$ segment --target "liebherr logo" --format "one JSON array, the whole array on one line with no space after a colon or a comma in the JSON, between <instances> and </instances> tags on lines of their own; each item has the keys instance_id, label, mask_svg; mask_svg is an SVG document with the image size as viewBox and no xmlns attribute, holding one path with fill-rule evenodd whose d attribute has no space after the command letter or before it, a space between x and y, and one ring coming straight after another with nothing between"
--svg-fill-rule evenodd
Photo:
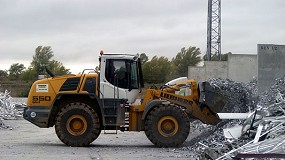
<instances>
[{"instance_id":1,"label":"liebherr logo","mask_svg":"<svg viewBox=\"0 0 285 160\"><path fill-rule=\"evenodd\" d=\"M194 103L191 101L186 99L171 95L172 94L169 94L161 92L161 95L160 96L166 99L167 99L180 102L183 103L192 105Z\"/></svg>"}]
</instances>

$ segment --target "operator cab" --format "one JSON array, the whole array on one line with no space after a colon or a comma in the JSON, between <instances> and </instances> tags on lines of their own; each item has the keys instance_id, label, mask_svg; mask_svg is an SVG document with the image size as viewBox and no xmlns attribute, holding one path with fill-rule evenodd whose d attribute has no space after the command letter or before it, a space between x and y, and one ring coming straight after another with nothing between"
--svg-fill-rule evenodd
<instances>
[{"instance_id":1,"label":"operator cab","mask_svg":"<svg viewBox=\"0 0 285 160\"><path fill-rule=\"evenodd\" d=\"M142 87L144 87L140 60L137 56L133 55L123 54L101 54L99 59L100 63L100 92L101 90L100 99L126 99L128 103L133 103L137 97L140 92Z\"/></svg>"}]
</instances>

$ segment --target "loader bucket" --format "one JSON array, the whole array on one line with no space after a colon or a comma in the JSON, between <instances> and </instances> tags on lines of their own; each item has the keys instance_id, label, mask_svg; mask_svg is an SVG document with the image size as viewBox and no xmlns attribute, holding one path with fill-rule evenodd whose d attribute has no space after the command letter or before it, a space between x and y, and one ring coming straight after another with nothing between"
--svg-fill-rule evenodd
<instances>
[{"instance_id":1,"label":"loader bucket","mask_svg":"<svg viewBox=\"0 0 285 160\"><path fill-rule=\"evenodd\" d=\"M224 98L215 88L211 86L209 82L203 82L199 84L200 94L200 100L199 100L201 104L205 104L212 112L217 113L221 112L222 111L225 104L224 99Z\"/></svg>"}]
</instances>

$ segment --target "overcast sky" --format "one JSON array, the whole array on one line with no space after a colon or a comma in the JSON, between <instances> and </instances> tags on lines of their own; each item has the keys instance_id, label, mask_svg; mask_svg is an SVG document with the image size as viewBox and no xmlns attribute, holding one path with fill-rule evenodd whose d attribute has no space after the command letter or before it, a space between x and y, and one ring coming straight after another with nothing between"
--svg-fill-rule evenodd
<instances>
[{"instance_id":1,"label":"overcast sky","mask_svg":"<svg viewBox=\"0 0 285 160\"><path fill-rule=\"evenodd\" d=\"M54 59L61 62L74 73L78 73L85 68L94 68L98 63L98 57L100 50L110 53L145 53L150 57L155 55L160 56L173 57L179 52L182 47L194 46L200 48L204 55L206 51L207 38L207 0L100 0L0 0L0 70L9 69L10 65L14 63L22 63L27 67L29 66L36 47L40 45L47 46L51 46L54 53ZM222 53L230 52L235 53L249 53L256 54L257 50L257 44L285 44L285 0L222 0Z\"/></svg>"}]
</instances>

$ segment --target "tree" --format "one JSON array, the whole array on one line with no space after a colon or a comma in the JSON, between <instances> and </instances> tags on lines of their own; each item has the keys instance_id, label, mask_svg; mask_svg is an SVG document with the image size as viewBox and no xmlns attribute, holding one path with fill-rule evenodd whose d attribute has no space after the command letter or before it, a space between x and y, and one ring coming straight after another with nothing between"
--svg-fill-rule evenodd
<instances>
[{"instance_id":1,"label":"tree","mask_svg":"<svg viewBox=\"0 0 285 160\"><path fill-rule=\"evenodd\" d=\"M141 61L141 65L145 64L149 59L147 55L145 53L141 53L139 56Z\"/></svg>"},{"instance_id":2,"label":"tree","mask_svg":"<svg viewBox=\"0 0 285 160\"><path fill-rule=\"evenodd\" d=\"M227 61L228 59L228 55L233 53L229 52L225 54L221 54L221 61ZM215 55L211 55L211 61L219 61L220 59L218 54L213 54ZM203 58L204 61L208 61L207 55L204 55Z\"/></svg>"},{"instance_id":3,"label":"tree","mask_svg":"<svg viewBox=\"0 0 285 160\"><path fill-rule=\"evenodd\" d=\"M179 77L180 77L182 76L178 75L176 69L177 71L177 66L175 66L175 64L171 62L170 67L170 68L167 73L166 76L166 80L169 81Z\"/></svg>"},{"instance_id":4,"label":"tree","mask_svg":"<svg viewBox=\"0 0 285 160\"><path fill-rule=\"evenodd\" d=\"M100 67L98 66L95 67L95 72L99 73L100 71Z\"/></svg>"},{"instance_id":5,"label":"tree","mask_svg":"<svg viewBox=\"0 0 285 160\"><path fill-rule=\"evenodd\" d=\"M166 78L169 73L170 67L171 67L171 63L167 58L163 56L158 58L157 56L154 56L151 60L145 63L144 64L142 68L145 82L150 83L164 83L166 80Z\"/></svg>"},{"instance_id":6,"label":"tree","mask_svg":"<svg viewBox=\"0 0 285 160\"><path fill-rule=\"evenodd\" d=\"M31 63L32 68L35 70L38 75L45 74L45 67L48 67L51 61L51 59L54 55L53 56L53 52L50 46L38 46L35 51L35 55L33 57L33 61Z\"/></svg>"},{"instance_id":7,"label":"tree","mask_svg":"<svg viewBox=\"0 0 285 160\"><path fill-rule=\"evenodd\" d=\"M9 79L12 80L19 80L20 76L24 70L25 68L23 64L15 63L16 64L12 64L10 67L9 72Z\"/></svg>"},{"instance_id":8,"label":"tree","mask_svg":"<svg viewBox=\"0 0 285 160\"><path fill-rule=\"evenodd\" d=\"M36 75L36 71L32 68L28 68L27 70L23 71L22 76L21 74L21 79L27 82L31 81L35 81L37 79Z\"/></svg>"},{"instance_id":9,"label":"tree","mask_svg":"<svg viewBox=\"0 0 285 160\"><path fill-rule=\"evenodd\" d=\"M0 70L0 81L7 80L8 78L8 72L5 70Z\"/></svg>"},{"instance_id":10,"label":"tree","mask_svg":"<svg viewBox=\"0 0 285 160\"><path fill-rule=\"evenodd\" d=\"M38 46L35 51L35 55L33 56L33 60L31 63L31 67L33 71L28 71L25 76L26 78L32 76L29 74L33 74L34 72L34 77L37 77L37 75L41 75L46 74L45 69L45 67L49 68L55 75L63 75L70 74L70 73L69 69L66 69L61 62L55 60L51 60L54 55L53 56L53 52L50 46Z\"/></svg>"},{"instance_id":11,"label":"tree","mask_svg":"<svg viewBox=\"0 0 285 160\"><path fill-rule=\"evenodd\" d=\"M188 66L195 66L200 62L202 61L201 56L200 58L201 53L199 48L193 47L190 46L190 47L186 49L185 47L181 49L182 50L178 53L177 53L176 57L172 59L172 62L175 67L176 67L175 71L178 76L187 76L188 72Z\"/></svg>"},{"instance_id":12,"label":"tree","mask_svg":"<svg viewBox=\"0 0 285 160\"><path fill-rule=\"evenodd\" d=\"M61 62L54 60L52 60L49 65L49 67L54 74L57 75L63 75L70 74L72 73L68 70L70 69L66 69Z\"/></svg>"}]
</instances>

